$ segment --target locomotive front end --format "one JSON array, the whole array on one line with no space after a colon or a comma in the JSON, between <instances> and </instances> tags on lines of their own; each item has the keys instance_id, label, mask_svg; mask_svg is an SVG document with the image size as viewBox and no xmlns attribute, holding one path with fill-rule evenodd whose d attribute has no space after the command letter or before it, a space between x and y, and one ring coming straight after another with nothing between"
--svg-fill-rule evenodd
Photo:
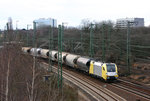
<instances>
[{"instance_id":1,"label":"locomotive front end","mask_svg":"<svg viewBox=\"0 0 150 101\"><path fill-rule=\"evenodd\" d=\"M107 81L112 80L116 80L118 77L118 73L116 64L112 63L107 63L105 64L106 68L106 76L105 77L107 78L105 78Z\"/></svg>"}]
</instances>

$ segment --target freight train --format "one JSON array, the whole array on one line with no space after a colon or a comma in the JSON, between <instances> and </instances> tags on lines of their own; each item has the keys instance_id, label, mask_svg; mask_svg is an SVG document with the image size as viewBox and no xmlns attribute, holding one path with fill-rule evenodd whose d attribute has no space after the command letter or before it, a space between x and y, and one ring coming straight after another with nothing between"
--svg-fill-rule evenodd
<instances>
[{"instance_id":1,"label":"freight train","mask_svg":"<svg viewBox=\"0 0 150 101\"><path fill-rule=\"evenodd\" d=\"M84 57L79 55L71 54L66 52L62 52L61 59L62 59L62 63L70 67L71 67L87 72L89 74L100 77L101 78L106 81L115 80L117 80L118 76L118 74L117 67L115 63L105 63L98 61L96 61L90 58ZM58 59L58 51L54 50L49 51L48 49L37 48L23 47L22 50L25 53L30 54L36 56L37 56L48 59L50 56L50 58L52 61L56 61L57 63Z\"/></svg>"}]
</instances>

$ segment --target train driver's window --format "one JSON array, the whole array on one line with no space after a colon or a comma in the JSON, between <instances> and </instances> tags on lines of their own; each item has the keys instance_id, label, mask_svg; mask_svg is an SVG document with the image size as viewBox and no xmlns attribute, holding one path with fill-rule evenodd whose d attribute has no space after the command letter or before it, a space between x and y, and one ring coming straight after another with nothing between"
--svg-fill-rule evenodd
<instances>
[{"instance_id":1,"label":"train driver's window","mask_svg":"<svg viewBox=\"0 0 150 101\"><path fill-rule=\"evenodd\" d=\"M105 68L103 67L104 72L105 70Z\"/></svg>"}]
</instances>

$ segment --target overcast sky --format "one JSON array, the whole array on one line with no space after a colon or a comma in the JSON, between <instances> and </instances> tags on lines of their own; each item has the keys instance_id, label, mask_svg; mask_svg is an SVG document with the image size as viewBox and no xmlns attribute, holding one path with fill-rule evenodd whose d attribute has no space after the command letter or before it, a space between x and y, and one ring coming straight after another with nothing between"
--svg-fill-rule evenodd
<instances>
[{"instance_id":1,"label":"overcast sky","mask_svg":"<svg viewBox=\"0 0 150 101\"><path fill-rule=\"evenodd\" d=\"M67 22L69 27L70 26L76 26L80 25L82 19L90 19L91 21L96 20L94 21L111 20L116 21L117 18L136 17L145 18L145 26L150 25L150 0L0 0L0 29L4 29L4 27L7 21L8 21L8 17L11 17L13 21L13 26L15 29L16 25L16 21L18 21L17 23L20 29L21 28L26 28L27 24L32 24L33 20L41 18L53 18L57 19L58 23Z\"/></svg>"}]
</instances>

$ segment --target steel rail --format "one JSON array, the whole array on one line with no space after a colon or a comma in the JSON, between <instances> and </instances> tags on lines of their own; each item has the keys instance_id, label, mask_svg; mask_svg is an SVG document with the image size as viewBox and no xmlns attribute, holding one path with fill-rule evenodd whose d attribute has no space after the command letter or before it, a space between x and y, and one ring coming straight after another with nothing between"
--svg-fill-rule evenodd
<instances>
[{"instance_id":1,"label":"steel rail","mask_svg":"<svg viewBox=\"0 0 150 101\"><path fill-rule=\"evenodd\" d=\"M120 89L133 94L137 96L142 97L144 99L149 101L150 99L150 95L139 90L134 87L134 88L131 86L127 86L127 85L120 82L121 83L116 83L118 84L114 83L110 84L112 86ZM129 84L131 84L130 82ZM135 84L134 85L135 87Z\"/></svg>"}]
</instances>

